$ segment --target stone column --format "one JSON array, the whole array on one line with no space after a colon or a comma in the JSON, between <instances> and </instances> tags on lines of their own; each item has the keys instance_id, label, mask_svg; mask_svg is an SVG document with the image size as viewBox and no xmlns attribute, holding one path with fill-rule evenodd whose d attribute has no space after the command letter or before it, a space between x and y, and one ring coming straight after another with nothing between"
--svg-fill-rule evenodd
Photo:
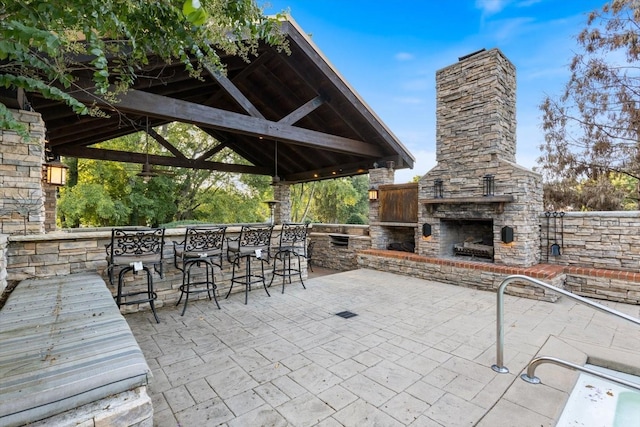
<instances>
[{"instance_id":1,"label":"stone column","mask_svg":"<svg viewBox=\"0 0 640 427\"><path fill-rule=\"evenodd\" d=\"M379 214L379 201L370 201L369 216L369 232L371 239L371 245L372 249L386 249L388 244L390 243L388 234L384 228L380 225ZM393 167L382 167L382 168L369 169L369 176L370 188L378 189L382 185L393 184L395 175Z\"/></svg>"},{"instance_id":2,"label":"stone column","mask_svg":"<svg viewBox=\"0 0 640 427\"><path fill-rule=\"evenodd\" d=\"M10 110L14 115L26 128L30 136L28 139L20 136L15 131L0 129L0 233L7 234L30 234L45 233L45 217L44 194L42 180L42 165L44 161L44 145L45 127L39 113L17 110Z\"/></svg>"},{"instance_id":3,"label":"stone column","mask_svg":"<svg viewBox=\"0 0 640 427\"><path fill-rule=\"evenodd\" d=\"M286 184L281 184L274 186L274 199L280 202L275 205L274 216L274 220L275 224L280 224L291 221L291 202L290 198L291 194L291 190L290 185Z\"/></svg>"},{"instance_id":4,"label":"stone column","mask_svg":"<svg viewBox=\"0 0 640 427\"><path fill-rule=\"evenodd\" d=\"M45 232L52 232L56 230L57 199L57 187L49 184L43 183L44 196L45 218L45 225L44 223Z\"/></svg>"}]
</instances>

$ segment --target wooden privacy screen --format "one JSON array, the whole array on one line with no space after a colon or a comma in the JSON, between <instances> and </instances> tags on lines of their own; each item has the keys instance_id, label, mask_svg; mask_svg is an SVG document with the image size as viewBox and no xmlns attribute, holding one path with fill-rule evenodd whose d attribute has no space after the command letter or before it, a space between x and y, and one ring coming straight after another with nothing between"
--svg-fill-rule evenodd
<instances>
[{"instance_id":1,"label":"wooden privacy screen","mask_svg":"<svg viewBox=\"0 0 640 427\"><path fill-rule=\"evenodd\" d=\"M393 185L381 185L379 188L379 196L380 222L410 223L414 224L417 223L418 213L418 183L412 183Z\"/></svg>"}]
</instances>

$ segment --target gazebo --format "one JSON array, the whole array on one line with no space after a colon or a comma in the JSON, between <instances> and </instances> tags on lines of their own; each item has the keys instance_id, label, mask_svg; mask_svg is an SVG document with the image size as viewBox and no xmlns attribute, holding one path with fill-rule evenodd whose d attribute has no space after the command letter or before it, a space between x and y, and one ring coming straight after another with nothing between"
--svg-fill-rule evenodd
<instances>
[{"instance_id":1,"label":"gazebo","mask_svg":"<svg viewBox=\"0 0 640 427\"><path fill-rule=\"evenodd\" d=\"M375 164L393 164L395 169L412 168L415 159L313 43L292 18L282 21L282 30L287 36L289 53L262 43L255 58L248 62L237 56L221 56L226 75L211 69L200 78L192 77L180 63L169 64L159 60L152 61L141 71L134 87L114 104L91 94L91 79L78 70L79 83L86 82L87 91L75 91L72 95L88 104L94 104L106 113L106 117L79 116L64 104L46 99L34 93L1 93L3 102L11 108L39 113L44 124L42 135L46 155L51 159L61 156L222 171L272 176L275 183L289 184L368 173ZM190 158L176 148L171 142L155 132L152 128L176 121L197 125L217 141L199 158ZM96 147L97 143L144 130L165 149L163 155L146 155L142 146L138 152L115 151ZM249 165L220 163L209 160L214 154L225 148L232 150L248 161ZM278 187L277 200L288 200L288 185ZM278 214L280 208L286 209L286 204L277 206L276 219L287 220Z\"/></svg>"}]
</instances>

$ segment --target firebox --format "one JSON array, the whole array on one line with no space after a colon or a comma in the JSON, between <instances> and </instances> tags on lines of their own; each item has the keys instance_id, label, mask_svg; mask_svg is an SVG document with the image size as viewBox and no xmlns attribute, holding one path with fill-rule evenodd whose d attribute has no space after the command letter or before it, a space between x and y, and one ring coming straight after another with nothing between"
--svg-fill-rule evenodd
<instances>
[{"instance_id":1,"label":"firebox","mask_svg":"<svg viewBox=\"0 0 640 427\"><path fill-rule=\"evenodd\" d=\"M440 219L440 255L446 257L452 257L454 256L475 258L480 261L493 261L493 244L494 240L493 233L493 220L489 219Z\"/></svg>"}]
</instances>

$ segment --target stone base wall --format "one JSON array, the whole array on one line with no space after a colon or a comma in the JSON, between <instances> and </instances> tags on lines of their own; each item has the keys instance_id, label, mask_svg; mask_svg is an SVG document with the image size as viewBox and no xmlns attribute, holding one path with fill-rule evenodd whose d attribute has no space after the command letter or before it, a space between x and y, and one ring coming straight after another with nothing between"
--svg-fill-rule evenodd
<instances>
[{"instance_id":1,"label":"stone base wall","mask_svg":"<svg viewBox=\"0 0 640 427\"><path fill-rule=\"evenodd\" d=\"M359 267L383 271L472 288L483 290L495 291L506 277L511 275L520 274L539 279L556 287L562 288L565 277L561 268L521 268L505 266L498 266L481 262L459 261L425 257L420 255L392 251L376 250L361 251L357 256ZM534 286L525 282L513 282L504 292L508 294L539 300L553 302L558 299L559 295L546 289Z\"/></svg>"},{"instance_id":2,"label":"stone base wall","mask_svg":"<svg viewBox=\"0 0 640 427\"><path fill-rule=\"evenodd\" d=\"M357 252L363 250L371 248L371 239L369 236L369 226L357 225L329 224L314 224L309 237L311 241L315 242L313 252L313 265L336 270L343 271L353 270L358 268L356 256ZM348 242L346 246L335 245L332 235L342 236Z\"/></svg>"},{"instance_id":3,"label":"stone base wall","mask_svg":"<svg viewBox=\"0 0 640 427\"><path fill-rule=\"evenodd\" d=\"M591 298L607 300L640 305L640 273L590 268L572 267L564 267L567 277L565 285L566 290L579 295Z\"/></svg>"},{"instance_id":4,"label":"stone base wall","mask_svg":"<svg viewBox=\"0 0 640 427\"><path fill-rule=\"evenodd\" d=\"M65 412L40 421L28 424L33 427L58 426L56 427L99 426L146 427L153 427L153 409L151 399L147 393L145 385L123 393L119 393Z\"/></svg>"},{"instance_id":5,"label":"stone base wall","mask_svg":"<svg viewBox=\"0 0 640 427\"><path fill-rule=\"evenodd\" d=\"M10 236L8 240L6 280L20 281L28 278L58 276L82 272L98 272L108 282L106 245L110 243L111 231L67 232L61 231L47 234L22 236ZM156 307L161 307L165 304L176 304L180 295L179 287L182 283L182 272L175 267L173 261L173 241L181 241L184 236L184 229L167 229L165 235L163 278L154 271L153 276L154 289L157 294ZM218 288L218 296L223 299L229 288L232 275L232 265L224 257L222 270L216 268L214 279ZM125 277L125 291L130 292L146 290L146 275L128 273ZM123 305L120 310L125 313L148 309L148 303L138 305ZM263 264L268 285L271 279L274 262L272 258L270 264ZM199 271L194 267L192 271L192 281L202 281L205 271ZM307 268L306 259L302 258L302 278L307 278ZM240 227L229 227L227 235L232 236L240 231ZM251 269L256 272L261 268L260 261L253 260ZM206 293L190 295L190 300L207 298ZM235 284L232 293L244 292L244 287ZM278 276L274 279L274 286L281 285L282 278ZM108 285L112 294L116 295L116 287ZM292 258L292 268L297 266L295 258ZM298 286L295 275L292 279L294 286ZM274 246L277 241L274 230ZM263 292L258 286L255 292ZM365 248L354 247L353 251Z\"/></svg>"}]
</instances>

